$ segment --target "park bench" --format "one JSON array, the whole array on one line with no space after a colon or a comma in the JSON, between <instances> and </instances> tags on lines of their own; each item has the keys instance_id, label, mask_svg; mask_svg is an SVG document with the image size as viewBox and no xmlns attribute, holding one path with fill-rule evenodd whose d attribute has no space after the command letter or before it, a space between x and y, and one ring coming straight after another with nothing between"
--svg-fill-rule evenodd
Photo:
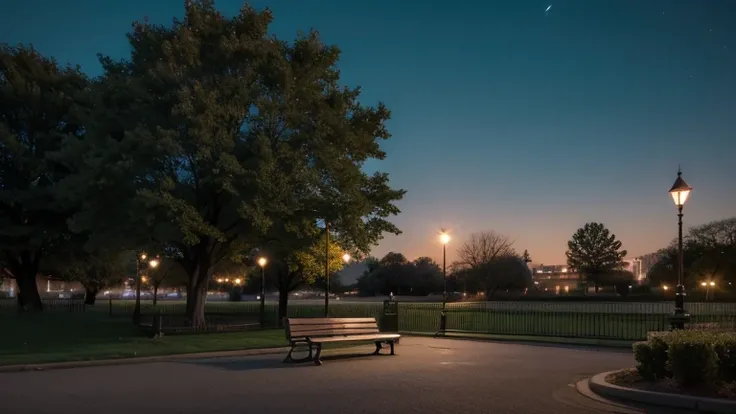
<instances>
[{"instance_id":1,"label":"park bench","mask_svg":"<svg viewBox=\"0 0 736 414\"><path fill-rule=\"evenodd\" d=\"M301 362L313 360L316 365L321 365L320 357L323 344L330 343L353 342L374 342L376 347L373 355L379 355L383 344L388 344L390 348L390 355L395 355L394 348L401 335L394 333L380 333L376 319L372 318L286 318L285 328L286 336L291 348L283 362ZM293 359L292 354L299 344L308 346L309 350L308 356L302 359Z\"/></svg>"}]
</instances>

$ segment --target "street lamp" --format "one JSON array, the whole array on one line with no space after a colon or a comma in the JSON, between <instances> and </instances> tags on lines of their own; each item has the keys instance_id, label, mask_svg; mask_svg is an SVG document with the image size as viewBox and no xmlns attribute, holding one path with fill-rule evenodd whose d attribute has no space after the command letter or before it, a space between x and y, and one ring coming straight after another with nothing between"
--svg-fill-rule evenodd
<instances>
[{"instance_id":1,"label":"street lamp","mask_svg":"<svg viewBox=\"0 0 736 414\"><path fill-rule=\"evenodd\" d=\"M142 253L136 257L136 299L133 316L133 321L136 325L140 323L141 313L141 284L145 281L145 277L141 273L142 267L148 257L146 253ZM152 268L156 268L160 262L156 259L153 259L148 262L148 265Z\"/></svg>"},{"instance_id":2,"label":"street lamp","mask_svg":"<svg viewBox=\"0 0 736 414\"><path fill-rule=\"evenodd\" d=\"M257 262L261 269L261 282L260 305L260 324L262 330L265 326L265 267L267 263L267 259L264 257L260 257Z\"/></svg>"},{"instance_id":3,"label":"street lamp","mask_svg":"<svg viewBox=\"0 0 736 414\"><path fill-rule=\"evenodd\" d=\"M439 335L440 333L444 334L446 330L446 304L448 295L447 290L446 260L446 245L450 242L451 238L449 234L442 228L439 239L443 246L443 265L442 272L443 270L444 288L443 297L442 310L440 314L440 327L438 331L435 336Z\"/></svg>"},{"instance_id":4,"label":"street lamp","mask_svg":"<svg viewBox=\"0 0 736 414\"><path fill-rule=\"evenodd\" d=\"M681 171L678 169L677 179L669 191L678 210L678 284L676 288L675 301L675 311L671 321L672 329L684 329L685 323L689 316L685 311L684 306L684 302L686 294L683 280L684 276L683 240L682 227L683 207L692 189L681 177Z\"/></svg>"},{"instance_id":5,"label":"street lamp","mask_svg":"<svg viewBox=\"0 0 736 414\"><path fill-rule=\"evenodd\" d=\"M349 263L351 259L351 258L350 254L346 253L342 256L342 258L345 263Z\"/></svg>"},{"instance_id":6,"label":"street lamp","mask_svg":"<svg viewBox=\"0 0 736 414\"><path fill-rule=\"evenodd\" d=\"M440 235L440 241L443 246L443 267L444 289L444 296L446 302L448 296L447 288L446 265L446 247L451 239L450 235L443 229ZM444 307L444 302L443 305Z\"/></svg>"}]
</instances>

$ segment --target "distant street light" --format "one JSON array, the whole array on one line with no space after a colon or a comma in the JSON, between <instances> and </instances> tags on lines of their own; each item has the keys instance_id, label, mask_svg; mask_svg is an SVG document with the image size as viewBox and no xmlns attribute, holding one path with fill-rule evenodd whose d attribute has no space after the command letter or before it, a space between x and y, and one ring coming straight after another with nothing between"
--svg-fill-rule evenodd
<instances>
[{"instance_id":1,"label":"distant street light","mask_svg":"<svg viewBox=\"0 0 736 414\"><path fill-rule=\"evenodd\" d=\"M351 259L351 258L350 254L346 253L342 256L342 258L345 263L349 263Z\"/></svg>"},{"instance_id":2,"label":"distant street light","mask_svg":"<svg viewBox=\"0 0 736 414\"><path fill-rule=\"evenodd\" d=\"M261 281L260 304L260 310L259 314L260 318L260 326L263 330L265 326L265 267L267 263L267 259L264 257L260 257L257 262L261 269Z\"/></svg>"},{"instance_id":3,"label":"distant street light","mask_svg":"<svg viewBox=\"0 0 736 414\"><path fill-rule=\"evenodd\" d=\"M671 321L672 329L684 329L685 323L689 316L686 312L684 306L684 302L686 293L683 280L684 276L684 265L682 224L683 211L683 207L692 189L681 177L681 171L678 169L677 179L669 191L678 210L678 284L676 288L675 303L675 311Z\"/></svg>"},{"instance_id":4,"label":"distant street light","mask_svg":"<svg viewBox=\"0 0 736 414\"><path fill-rule=\"evenodd\" d=\"M152 268L156 268L160 262L156 259L153 259L147 262L148 256L146 253L142 253L136 257L136 300L133 315L133 321L136 325L140 324L141 314L141 284L146 282L146 278L141 273L142 267L146 264Z\"/></svg>"}]
</instances>

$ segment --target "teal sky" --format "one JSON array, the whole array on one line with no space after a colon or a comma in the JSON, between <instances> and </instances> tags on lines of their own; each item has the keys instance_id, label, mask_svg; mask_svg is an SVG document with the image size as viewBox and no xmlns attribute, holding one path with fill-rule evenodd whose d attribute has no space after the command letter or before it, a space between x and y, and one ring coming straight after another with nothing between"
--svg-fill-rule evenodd
<instances>
[{"instance_id":1,"label":"teal sky","mask_svg":"<svg viewBox=\"0 0 736 414\"><path fill-rule=\"evenodd\" d=\"M388 160L368 166L390 172L395 186L409 190L396 222L405 234L386 238L373 252L380 256L393 249L413 258L424 254L441 260L441 247L436 236L442 226L450 229L454 238L447 255L452 261L456 245L472 231L495 230L515 238L517 250L528 249L535 262L562 263L569 236L587 221L602 221L619 237L631 255L647 254L667 244L676 234L676 210L667 192L681 163L685 180L695 188L685 210L686 226L736 215L736 23L736 2L724 0L633 0L501 1L275 0L251 2L258 8L269 6L276 16L271 30L282 38L293 38L298 29L316 28L328 43L337 44L343 51L340 66L345 84L363 86L365 103L385 102L394 114L389 126L394 138L385 144ZM120 58L128 55L125 35L133 22L147 16L153 23L167 23L184 12L182 0L0 0L0 43L31 43L41 52L80 66L92 76L100 73L96 52ZM220 0L215 4L229 16L243 4L238 0Z\"/></svg>"}]
</instances>

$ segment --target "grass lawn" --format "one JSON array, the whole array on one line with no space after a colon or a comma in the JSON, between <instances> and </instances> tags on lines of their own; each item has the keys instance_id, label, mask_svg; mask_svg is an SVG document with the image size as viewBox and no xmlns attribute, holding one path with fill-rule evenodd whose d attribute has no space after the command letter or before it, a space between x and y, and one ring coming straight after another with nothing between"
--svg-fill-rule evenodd
<instances>
[{"instance_id":1,"label":"grass lawn","mask_svg":"<svg viewBox=\"0 0 736 414\"><path fill-rule=\"evenodd\" d=\"M201 352L250 349L287 346L283 329L237 333L185 335L167 336L156 339L147 338L128 318L110 318L101 313L88 312L86 313L51 313L17 316L13 314L0 314L0 365L8 365L136 357Z\"/></svg>"}]
</instances>

